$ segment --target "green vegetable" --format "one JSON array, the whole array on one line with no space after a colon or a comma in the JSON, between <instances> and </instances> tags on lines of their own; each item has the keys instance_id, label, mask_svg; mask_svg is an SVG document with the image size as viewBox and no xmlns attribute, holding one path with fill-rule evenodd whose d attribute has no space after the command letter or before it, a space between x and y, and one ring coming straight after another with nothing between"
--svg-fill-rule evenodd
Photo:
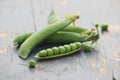
<instances>
[{"instance_id":1,"label":"green vegetable","mask_svg":"<svg viewBox=\"0 0 120 80\"><path fill-rule=\"evenodd\" d=\"M50 49L45 50L47 51L47 55L50 56L54 55L53 54L53 50L49 48Z\"/></svg>"},{"instance_id":2,"label":"green vegetable","mask_svg":"<svg viewBox=\"0 0 120 80\"><path fill-rule=\"evenodd\" d=\"M77 45L75 43L71 43L70 46L72 50L73 50L77 49Z\"/></svg>"},{"instance_id":3,"label":"green vegetable","mask_svg":"<svg viewBox=\"0 0 120 80\"><path fill-rule=\"evenodd\" d=\"M82 27L70 25L69 26L61 30L62 31L73 32L82 34L80 33L85 32L89 30L87 29ZM16 46L20 46L27 38L33 34L33 33L28 32L30 33L25 33L17 36L14 40L14 45ZM60 21L60 20L56 15L54 11L55 10L51 10L51 12L48 17L48 24L51 24L55 22Z\"/></svg>"},{"instance_id":4,"label":"green vegetable","mask_svg":"<svg viewBox=\"0 0 120 80\"><path fill-rule=\"evenodd\" d=\"M92 46L89 44L84 44L84 51L86 52L90 52L92 50Z\"/></svg>"},{"instance_id":5,"label":"green vegetable","mask_svg":"<svg viewBox=\"0 0 120 80\"><path fill-rule=\"evenodd\" d=\"M43 43L66 43L79 42L83 42L90 41L94 39L94 33L92 33L89 35L83 35L85 34L81 35L77 33L69 32L67 32L60 31L56 33L52 35L52 36L45 40L44 41Z\"/></svg>"},{"instance_id":6,"label":"green vegetable","mask_svg":"<svg viewBox=\"0 0 120 80\"><path fill-rule=\"evenodd\" d=\"M41 55L41 53L43 50L42 50L36 54L35 56L37 59L49 59L49 58L57 58L58 57L69 55L72 54L80 50L82 46L80 42L75 42L68 45L58 46L58 47L53 47L53 48L51 48L53 50L53 53L54 55L48 56L47 54L46 56L42 57L40 56ZM59 54L57 49L59 49ZM68 47L66 48L66 46ZM55 49L55 48L57 48L57 49ZM57 50L57 51L55 51L55 50ZM57 52L57 54L55 52ZM69 47L71 47L69 48ZM53 49L54 48L54 50Z\"/></svg>"},{"instance_id":7,"label":"green vegetable","mask_svg":"<svg viewBox=\"0 0 120 80\"><path fill-rule=\"evenodd\" d=\"M30 60L29 63L29 67L31 68L35 68L36 64L36 61L34 60Z\"/></svg>"},{"instance_id":8,"label":"green vegetable","mask_svg":"<svg viewBox=\"0 0 120 80\"><path fill-rule=\"evenodd\" d=\"M78 42L83 42L90 41L94 39L94 33L92 32L88 35L84 34L86 35L82 34L80 34L72 32L58 31L60 32L55 33L51 36L45 39L45 40L39 43L43 44L47 43L45 44L50 43L65 43ZM19 35L16 37L14 43L18 43L16 44L20 46L20 44L22 44L31 34L29 36L26 32L25 34L21 34L19 38ZM23 37L27 35L28 37Z\"/></svg>"},{"instance_id":9,"label":"green vegetable","mask_svg":"<svg viewBox=\"0 0 120 80\"><path fill-rule=\"evenodd\" d=\"M22 45L20 47L19 52L19 56L24 59L26 59L30 53L33 48L35 47L41 42L45 39L52 35L54 33L60 30L61 30L70 24L74 21L80 17L78 16L71 16L71 18L61 21L59 21L55 23L51 24L46 27L43 27L45 28L41 30L36 32L24 41Z\"/></svg>"},{"instance_id":10,"label":"green vegetable","mask_svg":"<svg viewBox=\"0 0 120 80\"><path fill-rule=\"evenodd\" d=\"M104 23L101 25L102 32L103 31L107 31L108 29L108 24Z\"/></svg>"},{"instance_id":11,"label":"green vegetable","mask_svg":"<svg viewBox=\"0 0 120 80\"><path fill-rule=\"evenodd\" d=\"M59 49L57 47L53 47L52 49L53 51L54 56L55 55L59 54Z\"/></svg>"},{"instance_id":12,"label":"green vegetable","mask_svg":"<svg viewBox=\"0 0 120 80\"><path fill-rule=\"evenodd\" d=\"M71 51L71 47L68 45L64 45L65 51L66 52L70 52Z\"/></svg>"},{"instance_id":13,"label":"green vegetable","mask_svg":"<svg viewBox=\"0 0 120 80\"><path fill-rule=\"evenodd\" d=\"M81 47L81 43L79 42L75 42L75 43L77 46L77 48Z\"/></svg>"},{"instance_id":14,"label":"green vegetable","mask_svg":"<svg viewBox=\"0 0 120 80\"><path fill-rule=\"evenodd\" d=\"M65 53L65 49L64 46L60 46L58 47L59 51L60 54Z\"/></svg>"},{"instance_id":15,"label":"green vegetable","mask_svg":"<svg viewBox=\"0 0 120 80\"><path fill-rule=\"evenodd\" d=\"M72 32L79 33L89 30L87 29L79 26L71 25L67 25L69 26L65 28L61 31L65 31ZM48 24L51 24L55 22L60 21L60 20L56 15L53 9L52 9L48 17Z\"/></svg>"},{"instance_id":16,"label":"green vegetable","mask_svg":"<svg viewBox=\"0 0 120 80\"><path fill-rule=\"evenodd\" d=\"M43 50L41 51L39 56L42 57L47 56L47 51L45 50Z\"/></svg>"}]
</instances>

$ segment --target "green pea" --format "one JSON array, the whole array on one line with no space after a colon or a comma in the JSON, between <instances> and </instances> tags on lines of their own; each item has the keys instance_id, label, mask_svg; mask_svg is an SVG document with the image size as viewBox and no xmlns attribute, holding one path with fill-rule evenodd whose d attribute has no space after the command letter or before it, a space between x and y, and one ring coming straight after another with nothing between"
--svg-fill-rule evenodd
<instances>
[{"instance_id":1,"label":"green pea","mask_svg":"<svg viewBox=\"0 0 120 80\"><path fill-rule=\"evenodd\" d=\"M34 60L30 60L29 63L29 67L31 68L35 68L36 64L36 61Z\"/></svg>"},{"instance_id":2,"label":"green pea","mask_svg":"<svg viewBox=\"0 0 120 80\"><path fill-rule=\"evenodd\" d=\"M84 44L84 51L86 52L90 52L92 50L92 46L87 44Z\"/></svg>"},{"instance_id":3,"label":"green pea","mask_svg":"<svg viewBox=\"0 0 120 80\"><path fill-rule=\"evenodd\" d=\"M49 48L50 49L45 50L47 51L47 55L50 56L54 55L53 54L53 50Z\"/></svg>"},{"instance_id":4,"label":"green pea","mask_svg":"<svg viewBox=\"0 0 120 80\"><path fill-rule=\"evenodd\" d=\"M59 49L57 47L53 47L52 49L54 54L56 55L59 54Z\"/></svg>"},{"instance_id":5,"label":"green pea","mask_svg":"<svg viewBox=\"0 0 120 80\"><path fill-rule=\"evenodd\" d=\"M107 31L108 29L108 24L104 23L101 25L102 31Z\"/></svg>"},{"instance_id":6,"label":"green pea","mask_svg":"<svg viewBox=\"0 0 120 80\"><path fill-rule=\"evenodd\" d=\"M47 51L45 50L41 50L43 51L40 51L38 55L39 57L43 57L47 56Z\"/></svg>"},{"instance_id":7,"label":"green pea","mask_svg":"<svg viewBox=\"0 0 120 80\"><path fill-rule=\"evenodd\" d=\"M64 47L66 52L70 52L71 51L71 47L68 45L64 45Z\"/></svg>"},{"instance_id":8,"label":"green pea","mask_svg":"<svg viewBox=\"0 0 120 80\"><path fill-rule=\"evenodd\" d=\"M76 42L74 43L78 46L76 47L79 48L82 46L80 42Z\"/></svg>"},{"instance_id":9,"label":"green pea","mask_svg":"<svg viewBox=\"0 0 120 80\"><path fill-rule=\"evenodd\" d=\"M65 53L65 48L62 46L57 47L59 48L60 55L61 54Z\"/></svg>"},{"instance_id":10,"label":"green pea","mask_svg":"<svg viewBox=\"0 0 120 80\"><path fill-rule=\"evenodd\" d=\"M71 43L70 46L72 50L73 50L77 49L77 45L73 43Z\"/></svg>"},{"instance_id":11,"label":"green pea","mask_svg":"<svg viewBox=\"0 0 120 80\"><path fill-rule=\"evenodd\" d=\"M98 27L99 25L100 24L95 24L95 27Z\"/></svg>"}]
</instances>

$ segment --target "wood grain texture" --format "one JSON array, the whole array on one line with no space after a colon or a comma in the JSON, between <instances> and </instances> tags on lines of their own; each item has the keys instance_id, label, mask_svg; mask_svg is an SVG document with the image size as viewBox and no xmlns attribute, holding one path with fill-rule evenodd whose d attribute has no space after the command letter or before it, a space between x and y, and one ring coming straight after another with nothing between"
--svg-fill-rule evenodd
<instances>
[{"instance_id":1,"label":"wood grain texture","mask_svg":"<svg viewBox=\"0 0 120 80\"><path fill-rule=\"evenodd\" d=\"M29 0L1 0L0 3L0 32L23 32L28 30L29 31L33 31L34 27L32 26L34 25L32 15L31 6Z\"/></svg>"},{"instance_id":2,"label":"wood grain texture","mask_svg":"<svg viewBox=\"0 0 120 80\"><path fill-rule=\"evenodd\" d=\"M41 29L45 26L47 25L47 17L51 9L51 1L49 0L0 0L0 80L112 80L117 79L115 80L120 80L120 27L120 1L118 0L77 0L79 1L72 0L52 0L53 8L55 9L56 13L60 18L64 18L64 15L71 13L76 13L76 9L80 10L80 14L81 16L79 21L77 21L77 24L90 28L92 27L91 22L100 23L107 22L109 25L108 32L101 32L100 35L100 40L99 40L97 45L94 46L94 50L92 52L88 53L85 52L81 50L81 51L73 55L60 58L57 59L45 60L38 61L37 67L34 69L28 69L27 64L29 59L34 59L33 55L40 50L52 46L40 46L34 50L32 51L32 55L30 56L28 60L24 61L18 57L18 50L15 49L13 45L13 40L17 33L20 33L29 32Z\"/></svg>"}]
</instances>

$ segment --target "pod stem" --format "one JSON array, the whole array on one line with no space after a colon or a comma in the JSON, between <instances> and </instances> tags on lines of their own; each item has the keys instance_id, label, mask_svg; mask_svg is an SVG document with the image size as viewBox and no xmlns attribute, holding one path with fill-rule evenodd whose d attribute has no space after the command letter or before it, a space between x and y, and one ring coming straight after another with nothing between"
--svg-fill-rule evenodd
<instances>
[{"instance_id":1,"label":"pod stem","mask_svg":"<svg viewBox=\"0 0 120 80\"><path fill-rule=\"evenodd\" d=\"M97 24L95 26L96 28L97 34L99 37L99 30L98 29L99 25Z\"/></svg>"},{"instance_id":2,"label":"pod stem","mask_svg":"<svg viewBox=\"0 0 120 80\"><path fill-rule=\"evenodd\" d=\"M98 31L99 24L96 24L90 23L95 26L96 30L96 35L95 33L94 38L92 42L91 43L92 46L94 42L95 43L98 41L99 37L100 33L99 35L99 29Z\"/></svg>"},{"instance_id":3,"label":"pod stem","mask_svg":"<svg viewBox=\"0 0 120 80\"><path fill-rule=\"evenodd\" d=\"M66 15L66 18L73 21L74 24L77 18L78 19L79 19L79 15Z\"/></svg>"},{"instance_id":4,"label":"pod stem","mask_svg":"<svg viewBox=\"0 0 120 80\"><path fill-rule=\"evenodd\" d=\"M90 23L96 28L97 35L99 35L99 29L98 31L99 24Z\"/></svg>"},{"instance_id":5,"label":"pod stem","mask_svg":"<svg viewBox=\"0 0 120 80\"><path fill-rule=\"evenodd\" d=\"M92 31L89 36L84 39L86 40L92 37L93 35L94 37L94 33Z\"/></svg>"},{"instance_id":6,"label":"pod stem","mask_svg":"<svg viewBox=\"0 0 120 80\"><path fill-rule=\"evenodd\" d=\"M80 13L77 9L76 11L78 17L79 16L80 18ZM73 21L73 26L75 26L75 21Z\"/></svg>"}]
</instances>

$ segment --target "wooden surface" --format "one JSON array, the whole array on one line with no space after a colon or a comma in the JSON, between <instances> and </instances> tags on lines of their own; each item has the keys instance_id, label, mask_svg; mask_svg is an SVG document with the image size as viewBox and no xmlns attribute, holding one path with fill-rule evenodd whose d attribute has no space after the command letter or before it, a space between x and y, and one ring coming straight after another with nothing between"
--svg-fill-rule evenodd
<instances>
[{"instance_id":1,"label":"wooden surface","mask_svg":"<svg viewBox=\"0 0 120 80\"><path fill-rule=\"evenodd\" d=\"M0 0L0 80L120 80L120 0L52 0L53 4L50 0ZM13 45L13 40L18 33L21 33L35 31L41 29L45 26L47 25L47 18L51 8L51 2L53 5L57 15L61 17L59 18L64 18L64 15L71 13L76 13L76 10L79 10L81 15L80 20L76 23L87 28L91 28L92 27L91 22L96 23L101 23L106 22L109 24L109 28L108 32L102 32L100 35L100 40L99 40L97 45L94 46L94 50L90 53L86 53L81 50L81 51L73 55L57 59L47 60L38 61L37 68L33 69L29 69L26 65L27 64L29 59L33 58L33 56L29 56L31 57L25 61L19 58L17 54L18 54L18 50L15 49ZM45 48L45 47L40 46L40 48L32 52L33 55L40 49Z\"/></svg>"}]
</instances>

